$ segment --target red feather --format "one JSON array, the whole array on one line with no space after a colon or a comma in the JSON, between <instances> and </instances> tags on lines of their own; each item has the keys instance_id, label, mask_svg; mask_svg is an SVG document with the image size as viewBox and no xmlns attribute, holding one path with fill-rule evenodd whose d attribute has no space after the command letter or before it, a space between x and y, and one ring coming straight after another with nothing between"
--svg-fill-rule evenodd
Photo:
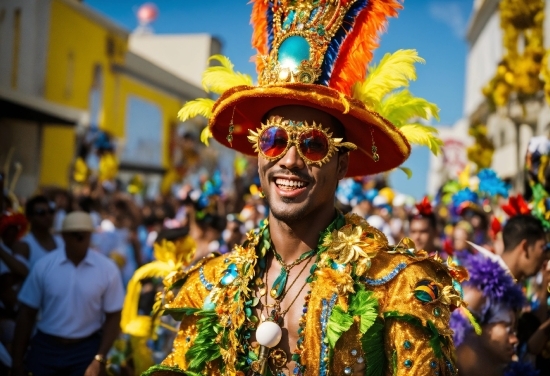
<instances>
[{"instance_id":1,"label":"red feather","mask_svg":"<svg viewBox=\"0 0 550 376\"><path fill-rule=\"evenodd\" d=\"M256 69L259 74L263 69L263 60L259 57L268 54L268 37L267 33L268 27L267 13L269 5L269 2L265 0L250 0L253 5L250 24L253 26L252 43L252 47L256 49L258 53L256 57Z\"/></svg>"},{"instance_id":2,"label":"red feather","mask_svg":"<svg viewBox=\"0 0 550 376\"><path fill-rule=\"evenodd\" d=\"M425 216L429 216L433 214L433 209L428 197L424 197L422 201L420 203L416 204L415 205L418 212L418 215Z\"/></svg>"},{"instance_id":3,"label":"red feather","mask_svg":"<svg viewBox=\"0 0 550 376\"><path fill-rule=\"evenodd\" d=\"M443 250L447 255L452 256L454 255L454 249L452 241L450 238L446 238L443 242Z\"/></svg>"},{"instance_id":4,"label":"red feather","mask_svg":"<svg viewBox=\"0 0 550 376\"><path fill-rule=\"evenodd\" d=\"M521 194L516 195L518 196L511 196L507 204L503 205L502 206L503 211L511 217L519 215L523 215L530 214L531 211L528 205L525 201Z\"/></svg>"},{"instance_id":5,"label":"red feather","mask_svg":"<svg viewBox=\"0 0 550 376\"><path fill-rule=\"evenodd\" d=\"M332 88L351 96L351 88L357 82L363 81L366 75L366 67L372 59L374 49L378 48L378 34L386 30L387 20L388 17L396 17L399 10L403 7L398 0L370 0L368 5L357 16L354 25L342 44L340 51L334 65L329 85Z\"/></svg>"},{"instance_id":6,"label":"red feather","mask_svg":"<svg viewBox=\"0 0 550 376\"><path fill-rule=\"evenodd\" d=\"M501 232L502 228L502 226L499 220L494 216L493 215L489 232L490 237L494 240L495 240L496 236Z\"/></svg>"}]
</instances>

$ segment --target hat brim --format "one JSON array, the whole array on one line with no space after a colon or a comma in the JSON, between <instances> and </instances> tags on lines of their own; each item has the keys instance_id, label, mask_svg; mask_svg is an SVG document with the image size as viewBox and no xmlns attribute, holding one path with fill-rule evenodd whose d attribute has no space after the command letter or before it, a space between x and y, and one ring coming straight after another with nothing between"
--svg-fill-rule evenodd
<instances>
[{"instance_id":1,"label":"hat brim","mask_svg":"<svg viewBox=\"0 0 550 376\"><path fill-rule=\"evenodd\" d=\"M318 109L336 117L345 127L346 140L357 145L357 150L351 152L347 177L370 175L391 170L402 164L410 154L411 148L407 139L395 126L375 112L368 109L362 102L342 95L336 90L320 85L292 83L259 87L247 86L237 86L225 92L215 103L209 125L213 137L221 144L247 155L256 155L254 148L247 138L249 129L257 130L267 112L274 108L289 105L301 105ZM372 143L373 137L380 157L376 163L372 156ZM232 117L234 126L232 145L227 140ZM373 133L371 138L371 128Z\"/></svg>"}]
</instances>

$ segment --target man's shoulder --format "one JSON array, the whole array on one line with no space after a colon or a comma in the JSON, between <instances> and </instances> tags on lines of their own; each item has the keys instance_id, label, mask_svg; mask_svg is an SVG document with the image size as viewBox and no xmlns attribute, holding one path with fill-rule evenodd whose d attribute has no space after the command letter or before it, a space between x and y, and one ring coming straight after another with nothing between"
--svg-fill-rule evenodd
<instances>
[{"instance_id":1,"label":"man's shoulder","mask_svg":"<svg viewBox=\"0 0 550 376\"><path fill-rule=\"evenodd\" d=\"M109 271L116 270L118 271L118 268L114 260L104 255L100 252L94 250L89 248L87 256L88 257L95 263L100 267L109 270Z\"/></svg>"},{"instance_id":2,"label":"man's shoulder","mask_svg":"<svg viewBox=\"0 0 550 376\"><path fill-rule=\"evenodd\" d=\"M388 245L388 248L378 253L372 260L372 264L369 273L369 279L378 281L378 284L384 284L399 276L404 275L413 274L417 276L426 275L437 275L439 280L451 280L455 269L460 269L462 274L463 269L451 261L449 263L441 259L437 255L431 256L424 252L412 249L396 248Z\"/></svg>"},{"instance_id":3,"label":"man's shoulder","mask_svg":"<svg viewBox=\"0 0 550 376\"><path fill-rule=\"evenodd\" d=\"M41 257L37 260L31 270L36 270L40 271L56 265L64 256L64 249L56 249L49 252Z\"/></svg>"}]
</instances>

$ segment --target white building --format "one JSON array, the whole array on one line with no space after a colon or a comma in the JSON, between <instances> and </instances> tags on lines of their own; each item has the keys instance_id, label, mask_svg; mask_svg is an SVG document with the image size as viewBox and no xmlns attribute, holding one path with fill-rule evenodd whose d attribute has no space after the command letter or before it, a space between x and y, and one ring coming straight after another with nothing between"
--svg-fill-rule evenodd
<instances>
[{"instance_id":1,"label":"white building","mask_svg":"<svg viewBox=\"0 0 550 376\"><path fill-rule=\"evenodd\" d=\"M503 34L500 24L499 0L475 0L473 4L474 8L466 36L469 47L466 64L464 107L463 118L449 131L444 129L440 132L445 143L454 140L458 143L463 141L465 148L474 141L468 134L469 127L479 123L486 124L488 136L493 143L495 148L491 166L502 178L511 180L514 184L515 188L521 190L523 183L523 174L524 158L528 141L533 136L547 133L550 129L550 108L544 99L542 92L522 105L512 98L506 107L491 111L482 90L496 74L498 65L504 57ZM455 178L453 168L449 169L444 158L431 158L428 191L433 194L447 178ZM550 1L546 1L544 26L543 24L545 50L550 47ZM459 152L461 160L466 160L466 148ZM448 176L441 176L446 171ZM448 154L445 148L444 155Z\"/></svg>"}]
</instances>

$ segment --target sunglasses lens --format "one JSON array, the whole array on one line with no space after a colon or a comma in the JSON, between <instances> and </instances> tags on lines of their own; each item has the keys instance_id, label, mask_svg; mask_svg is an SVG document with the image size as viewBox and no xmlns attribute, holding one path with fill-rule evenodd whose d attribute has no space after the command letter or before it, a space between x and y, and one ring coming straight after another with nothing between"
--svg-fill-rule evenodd
<instances>
[{"instance_id":1,"label":"sunglasses lens","mask_svg":"<svg viewBox=\"0 0 550 376\"><path fill-rule=\"evenodd\" d=\"M320 161L327 155L329 147L329 143L324 133L323 133L318 130L313 129L303 133L300 136L299 142L300 150L304 156L310 160L315 162Z\"/></svg>"},{"instance_id":2,"label":"sunglasses lens","mask_svg":"<svg viewBox=\"0 0 550 376\"><path fill-rule=\"evenodd\" d=\"M286 149L288 140L288 135L286 131L282 128L278 127L272 127L265 129L261 135L259 141L259 148L264 155L268 157L277 157L281 155Z\"/></svg>"}]
</instances>

